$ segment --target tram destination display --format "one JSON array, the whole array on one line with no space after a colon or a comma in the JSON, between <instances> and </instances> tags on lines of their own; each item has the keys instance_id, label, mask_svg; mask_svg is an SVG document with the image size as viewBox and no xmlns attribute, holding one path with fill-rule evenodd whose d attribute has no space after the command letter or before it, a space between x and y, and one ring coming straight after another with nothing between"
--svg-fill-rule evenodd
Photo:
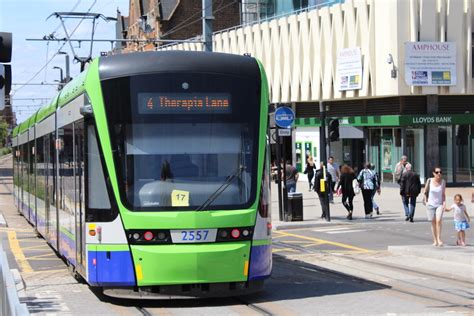
<instances>
[{"instance_id":1,"label":"tram destination display","mask_svg":"<svg viewBox=\"0 0 474 316\"><path fill-rule=\"evenodd\" d=\"M138 93L138 109L139 114L226 114L231 113L231 98L230 94L220 93Z\"/></svg>"}]
</instances>

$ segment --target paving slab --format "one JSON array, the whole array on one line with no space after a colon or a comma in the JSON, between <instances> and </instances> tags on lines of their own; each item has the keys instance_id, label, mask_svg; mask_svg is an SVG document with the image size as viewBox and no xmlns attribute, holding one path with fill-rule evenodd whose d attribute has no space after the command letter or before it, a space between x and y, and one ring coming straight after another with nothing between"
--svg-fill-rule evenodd
<instances>
[{"instance_id":1,"label":"paving slab","mask_svg":"<svg viewBox=\"0 0 474 316\"><path fill-rule=\"evenodd\" d=\"M474 246L470 245L464 247L460 246L455 246L445 245L441 247L437 247L430 245L409 245L405 246L389 246L387 250L393 254L405 255L407 254L418 257L429 258L452 262L465 264L474 267Z\"/></svg>"}]
</instances>

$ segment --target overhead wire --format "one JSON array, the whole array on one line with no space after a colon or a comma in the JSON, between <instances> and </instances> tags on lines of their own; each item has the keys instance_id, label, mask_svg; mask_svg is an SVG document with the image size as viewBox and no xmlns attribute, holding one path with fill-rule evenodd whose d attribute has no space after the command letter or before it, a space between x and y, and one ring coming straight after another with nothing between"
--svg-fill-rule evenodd
<instances>
[{"instance_id":1,"label":"overhead wire","mask_svg":"<svg viewBox=\"0 0 474 316\"><path fill-rule=\"evenodd\" d=\"M42 70L46 68L49 64L58 54L61 50L67 43L68 42L64 42L60 47L46 63L25 83L18 88L14 90L13 91L12 95L14 95L21 89L27 85L35 78L40 74ZM84 19L84 17L83 17L71 33L71 37L72 36L81 24ZM89 13L97 2L97 0L94 0L93 4L91 5L87 11L87 13Z\"/></svg>"}]
</instances>

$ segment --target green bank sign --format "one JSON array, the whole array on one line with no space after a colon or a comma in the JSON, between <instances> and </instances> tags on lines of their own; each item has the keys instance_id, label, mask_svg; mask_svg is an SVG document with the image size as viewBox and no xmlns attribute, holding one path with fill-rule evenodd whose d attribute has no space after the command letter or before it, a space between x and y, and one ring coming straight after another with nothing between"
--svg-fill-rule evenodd
<instances>
[{"instance_id":1,"label":"green bank sign","mask_svg":"<svg viewBox=\"0 0 474 316\"><path fill-rule=\"evenodd\" d=\"M339 117L339 122L341 126L370 126L374 127L379 126L410 126L433 125L455 125L474 124L474 114L467 114L435 115L417 115L413 116L409 115L397 115L373 116ZM297 118L295 121L295 125L300 127L307 126L320 126L320 122L319 118Z\"/></svg>"},{"instance_id":2,"label":"green bank sign","mask_svg":"<svg viewBox=\"0 0 474 316\"><path fill-rule=\"evenodd\" d=\"M400 125L453 125L474 124L474 114L455 114L451 115L432 115L410 116L400 116Z\"/></svg>"}]
</instances>

